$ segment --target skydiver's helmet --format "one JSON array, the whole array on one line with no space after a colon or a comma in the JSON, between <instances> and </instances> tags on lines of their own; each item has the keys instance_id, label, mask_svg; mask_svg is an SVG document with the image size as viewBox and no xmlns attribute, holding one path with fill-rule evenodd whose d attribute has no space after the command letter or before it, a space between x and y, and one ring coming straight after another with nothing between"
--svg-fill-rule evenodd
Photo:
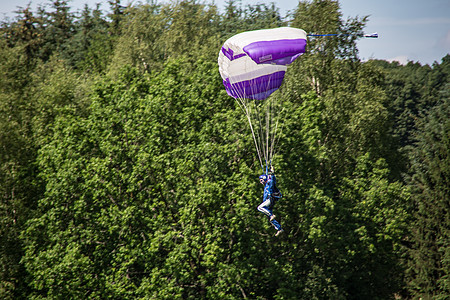
<instances>
[{"instance_id":1,"label":"skydiver's helmet","mask_svg":"<svg viewBox=\"0 0 450 300\"><path fill-rule=\"evenodd\" d=\"M260 182L263 184L265 184L266 183L268 179L268 175L262 174L264 175L260 175L259 178Z\"/></svg>"}]
</instances>

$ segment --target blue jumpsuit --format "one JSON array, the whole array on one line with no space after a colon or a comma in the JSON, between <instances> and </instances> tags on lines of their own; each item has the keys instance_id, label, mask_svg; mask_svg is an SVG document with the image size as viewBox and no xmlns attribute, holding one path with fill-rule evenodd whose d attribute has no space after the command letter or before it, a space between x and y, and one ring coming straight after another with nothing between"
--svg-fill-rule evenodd
<instances>
[{"instance_id":1,"label":"blue jumpsuit","mask_svg":"<svg viewBox=\"0 0 450 300\"><path fill-rule=\"evenodd\" d=\"M273 214L272 210L276 200L279 200L273 196L277 191L278 197L279 198L281 197L281 193L280 195L279 192L276 187L276 180L275 175L268 175L268 178L265 184L264 190L263 201L258 207L257 209L261 212L268 216L270 221L270 218ZM274 226L277 231L281 230L282 228L279 222L277 222L274 218L273 220L269 222Z\"/></svg>"}]
</instances>

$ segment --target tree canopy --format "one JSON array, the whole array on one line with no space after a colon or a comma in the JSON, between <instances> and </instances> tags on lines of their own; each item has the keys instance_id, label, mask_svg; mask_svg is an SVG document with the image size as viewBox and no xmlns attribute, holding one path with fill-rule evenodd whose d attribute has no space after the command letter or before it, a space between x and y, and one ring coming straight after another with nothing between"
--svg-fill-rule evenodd
<instances>
[{"instance_id":1,"label":"tree canopy","mask_svg":"<svg viewBox=\"0 0 450 300\"><path fill-rule=\"evenodd\" d=\"M119 0L110 1L108 12L86 6L74 13L66 0L54 0L32 12L29 6L19 9L15 17L1 22L0 34L0 299L100 299L104 298L185 299L446 299L449 293L449 101L450 55L430 66L412 62L405 65L378 60L362 61L358 58L357 39L369 17L343 19L338 0L299 1L295 10L283 17L274 3L241 6L238 1L230 0L223 8L196 0L173 1L162 5L154 1L123 6ZM256 209L263 196L258 180L260 169L247 121L238 104L226 94L217 66L217 56L223 41L242 31L289 26L309 31L342 34L335 38L310 38L306 53L292 64L280 89L272 95L284 103L279 149L274 164L283 198L275 206L286 233L275 238L271 226Z\"/></svg>"}]
</instances>

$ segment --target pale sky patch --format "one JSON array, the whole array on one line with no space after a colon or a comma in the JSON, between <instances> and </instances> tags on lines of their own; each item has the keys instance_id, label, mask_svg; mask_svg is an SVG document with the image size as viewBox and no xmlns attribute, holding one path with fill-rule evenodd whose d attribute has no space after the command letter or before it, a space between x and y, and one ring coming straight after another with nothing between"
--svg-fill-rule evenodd
<instances>
[{"instance_id":1,"label":"pale sky patch","mask_svg":"<svg viewBox=\"0 0 450 300\"><path fill-rule=\"evenodd\" d=\"M438 17L436 18L416 18L408 19L410 18L405 19L389 18L373 18L372 24L378 26L414 26L437 25L450 25L450 18Z\"/></svg>"},{"instance_id":2,"label":"pale sky patch","mask_svg":"<svg viewBox=\"0 0 450 300\"><path fill-rule=\"evenodd\" d=\"M442 38L438 41L438 45L448 49L449 53L450 51L450 29L449 29L444 37Z\"/></svg>"},{"instance_id":3,"label":"pale sky patch","mask_svg":"<svg viewBox=\"0 0 450 300\"><path fill-rule=\"evenodd\" d=\"M393 58L387 59L387 61L392 62L396 61L397 62L401 64L401 65L405 65L407 64L409 60L407 56L405 55L399 55L401 56L397 56Z\"/></svg>"}]
</instances>

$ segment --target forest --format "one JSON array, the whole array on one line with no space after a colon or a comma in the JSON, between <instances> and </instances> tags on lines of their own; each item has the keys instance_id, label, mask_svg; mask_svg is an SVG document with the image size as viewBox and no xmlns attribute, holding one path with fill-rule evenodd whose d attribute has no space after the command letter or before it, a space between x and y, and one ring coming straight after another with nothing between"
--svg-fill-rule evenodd
<instances>
[{"instance_id":1,"label":"forest","mask_svg":"<svg viewBox=\"0 0 450 300\"><path fill-rule=\"evenodd\" d=\"M33 11L30 6L18 8L14 16L0 21L0 299L427 299L444 300L450 295L450 198L450 54L430 65L359 59L356 43L370 17L357 16L344 19L337 0L300 0L293 10L282 16L275 3L242 6L238 0L229 0L224 7L198 0L121 4L120 0L110 0L108 10L87 6L75 12L68 0L50 0ZM234 99L226 94L218 69L217 57L223 43L233 35L245 31L285 26L300 28L307 32L337 34L337 38L309 38L306 53L290 65L281 88L271 96L283 99L283 129L274 163L278 186L284 195L274 208L286 232L276 237L267 219L256 208L261 203L263 188L257 179L261 172L246 118Z\"/></svg>"}]
</instances>

